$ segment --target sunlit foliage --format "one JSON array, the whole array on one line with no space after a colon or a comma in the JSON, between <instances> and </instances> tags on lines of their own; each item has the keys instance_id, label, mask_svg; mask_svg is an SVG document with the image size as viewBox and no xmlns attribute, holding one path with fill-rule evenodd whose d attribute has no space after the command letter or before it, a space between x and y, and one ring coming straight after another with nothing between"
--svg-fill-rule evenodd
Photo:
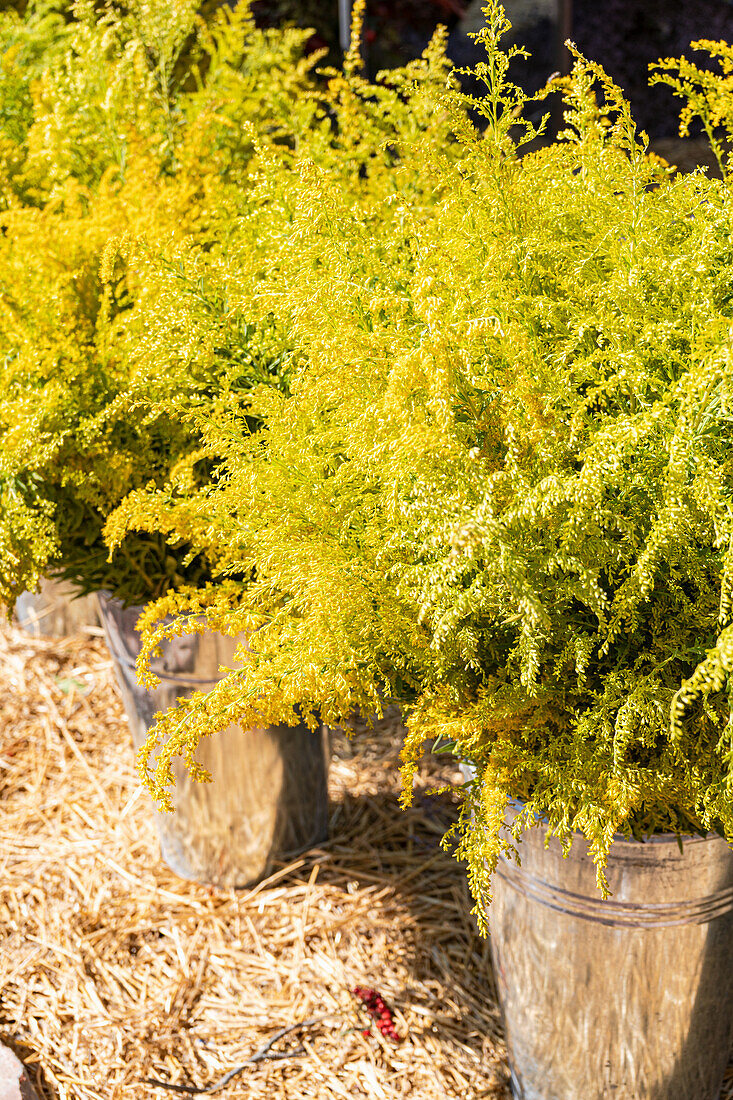
<instances>
[{"instance_id":1,"label":"sunlit foliage","mask_svg":"<svg viewBox=\"0 0 733 1100\"><path fill-rule=\"evenodd\" d=\"M279 343L272 362L261 364L257 347L245 347L255 329L238 319L221 322L229 333L237 331L234 354L160 353L155 368L130 356L140 332L148 333L151 306L169 277L186 281L175 250L195 245L215 257L227 248L227 227L246 205L254 134L261 132L274 147L293 145L312 117L310 66L302 57L304 31L257 31L245 5L221 8L208 22L199 19L194 0L135 0L123 9L98 12L89 0L75 0L72 24L58 37L53 5L32 2L23 21L12 12L0 16L0 148L2 201L0 248L0 601L11 607L18 594L49 570L66 576L85 590L107 589L129 602L144 602L184 579L195 583L210 576L205 560L182 545L168 546L160 533L131 537L109 560L100 532L107 514L131 489L163 482L182 460L205 482L208 468L194 466L199 432L168 398L203 401L230 385L244 389L264 374L280 384ZM188 318L167 319L170 340L186 343ZM161 252L171 257L172 270L150 267L148 257ZM133 402L137 392L161 403L142 412Z\"/></svg>"},{"instance_id":2,"label":"sunlit foliage","mask_svg":"<svg viewBox=\"0 0 733 1100\"><path fill-rule=\"evenodd\" d=\"M410 728L403 756L407 797L421 748L437 739L477 768L463 809L461 846L476 898L485 904L507 798L525 799L520 828L540 815L563 840L582 830L601 871L614 835L716 829L733 840L730 701L733 464L731 446L733 284L730 184L701 172L673 176L648 152L621 92L599 67L578 56L564 86L566 127L557 142L546 144L521 119L525 96L508 81L502 8L489 5L482 97L470 101L444 79L439 40L416 66L368 89L354 71L341 88L342 157L302 152L297 165L262 134L253 187L267 215L256 256L243 244L216 273L222 295L232 286L250 324L274 317L291 350L291 392L260 386L246 411L264 426L253 434L242 409L228 403L199 417L204 446L226 471L208 486L139 491L108 523L111 541L152 524L188 539L233 579L223 584L179 590L148 613L146 624L171 611L182 617L148 632L149 650L163 632L211 625L251 636L241 669L159 721L142 759L146 781L164 805L169 801L169 759L180 752L193 762L197 742L232 722L296 721L296 712L333 724L397 698ZM725 75L699 95L695 111L723 120L719 96L730 96ZM360 162L359 189L345 165Z\"/></svg>"}]
</instances>

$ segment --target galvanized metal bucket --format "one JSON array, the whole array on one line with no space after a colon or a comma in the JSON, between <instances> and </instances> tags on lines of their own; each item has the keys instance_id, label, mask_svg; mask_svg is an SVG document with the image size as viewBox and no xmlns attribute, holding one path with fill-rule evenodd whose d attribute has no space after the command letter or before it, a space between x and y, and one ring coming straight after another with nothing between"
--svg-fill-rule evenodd
<instances>
[{"instance_id":1,"label":"galvanized metal bucket","mask_svg":"<svg viewBox=\"0 0 733 1100\"><path fill-rule=\"evenodd\" d=\"M494 876L490 923L492 954L505 1022L513 1092L517 1100L715 1100L719 1095L733 1037L733 852L720 836L684 839L681 851L676 836L662 835L643 843L618 839L612 847L606 871L613 896L604 902L598 892L594 865L584 838L577 837L567 858L555 838L545 847L544 827L526 830L517 848L522 865L503 857Z\"/></svg>"},{"instance_id":2,"label":"galvanized metal bucket","mask_svg":"<svg viewBox=\"0 0 733 1100\"><path fill-rule=\"evenodd\" d=\"M223 887L248 886L269 874L274 863L325 841L328 831L328 739L326 731L313 732L304 725L242 730L237 725L202 741L195 757L213 776L213 783L194 782L181 762L175 764L174 814L154 811L163 859L181 877ZM220 666L232 667L237 640L211 631L172 639L161 646L161 657L151 664L162 683L151 691L139 685L134 667L141 643L135 625L143 608L124 608L119 601L100 594L100 614L136 748L142 744L156 714L197 690L209 690L220 678Z\"/></svg>"},{"instance_id":3,"label":"galvanized metal bucket","mask_svg":"<svg viewBox=\"0 0 733 1100\"><path fill-rule=\"evenodd\" d=\"M15 605L15 619L27 633L37 637L43 636L64 637L80 632L89 627L99 628L99 618L97 602L95 595L79 596L76 588L68 582L43 579L37 592L24 592L18 598Z\"/></svg>"}]
</instances>

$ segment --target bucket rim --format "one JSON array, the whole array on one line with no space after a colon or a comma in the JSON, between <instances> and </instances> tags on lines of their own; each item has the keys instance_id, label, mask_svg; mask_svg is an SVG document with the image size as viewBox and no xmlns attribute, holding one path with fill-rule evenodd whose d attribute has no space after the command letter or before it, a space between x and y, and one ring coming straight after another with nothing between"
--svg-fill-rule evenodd
<instances>
[{"instance_id":1,"label":"bucket rim","mask_svg":"<svg viewBox=\"0 0 733 1100\"><path fill-rule=\"evenodd\" d=\"M673 844L678 848L680 840L684 846L693 843L704 843L714 839L729 844L725 837L715 831L710 831L704 835L693 833L679 833L669 832L653 834L642 840L619 833L613 834L612 851L621 845L636 850L650 845ZM527 806L523 800L517 798L510 798L507 803L508 807L515 810L516 816ZM527 828L536 828L541 829L548 821L535 814L536 820ZM572 837L588 841L586 836L579 830L573 830ZM553 832L552 839L559 839ZM521 843L521 838L517 841Z\"/></svg>"}]
</instances>

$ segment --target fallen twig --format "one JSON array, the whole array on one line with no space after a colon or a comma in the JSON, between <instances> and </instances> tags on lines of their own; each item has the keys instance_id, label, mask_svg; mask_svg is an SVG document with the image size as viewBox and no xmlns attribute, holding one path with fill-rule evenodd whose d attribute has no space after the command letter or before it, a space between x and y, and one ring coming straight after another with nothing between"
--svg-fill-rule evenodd
<instances>
[{"instance_id":1,"label":"fallen twig","mask_svg":"<svg viewBox=\"0 0 733 1100\"><path fill-rule=\"evenodd\" d=\"M173 1092L190 1095L212 1094L221 1090L236 1076L250 1066L264 1060L282 1060L290 1058L300 1057L307 1053L303 1047L299 1046L289 1051L271 1053L272 1046L280 1039L293 1031L305 1029L327 1018L325 1015L294 1024L280 1030L263 1046L244 1062L231 1069L218 1080L209 1086L201 1087L182 1085L164 1082L156 1079L148 1078L144 1083Z\"/></svg>"}]
</instances>

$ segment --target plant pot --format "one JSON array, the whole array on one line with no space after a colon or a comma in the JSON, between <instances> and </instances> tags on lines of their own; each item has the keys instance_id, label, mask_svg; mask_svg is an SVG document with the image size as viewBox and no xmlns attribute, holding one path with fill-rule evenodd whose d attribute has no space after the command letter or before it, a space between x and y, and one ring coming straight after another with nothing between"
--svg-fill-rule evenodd
<instances>
[{"instance_id":1,"label":"plant pot","mask_svg":"<svg viewBox=\"0 0 733 1100\"><path fill-rule=\"evenodd\" d=\"M78 596L76 588L68 582L43 579L36 593L24 592L16 600L15 611L16 622L28 633L36 637L45 636L65 637L82 631L88 627L99 627L99 618L97 602L95 595Z\"/></svg>"},{"instance_id":2,"label":"plant pot","mask_svg":"<svg viewBox=\"0 0 733 1100\"><path fill-rule=\"evenodd\" d=\"M328 739L325 729L313 733L304 724L297 727L282 726L245 730L235 725L211 737L204 738L197 751L197 759L212 775L213 783L194 782L180 760L174 761L174 814L154 811L163 859L178 876L220 887L248 886L270 873L274 860L284 860L325 840L328 832ZM100 614L136 749L143 743L157 713L174 705L177 699L199 690L210 690L220 678L220 666L232 667L237 640L214 632L176 638L162 644L161 655L151 666L162 682L155 690L144 689L138 682L134 665L141 645L135 625L143 608L124 608L119 601L100 594Z\"/></svg>"},{"instance_id":3,"label":"plant pot","mask_svg":"<svg viewBox=\"0 0 733 1100\"><path fill-rule=\"evenodd\" d=\"M733 850L717 835L684 839L682 852L675 836L663 835L642 843L617 839L612 847L606 872L613 896L604 902L595 884L595 868L583 837L577 837L566 859L556 838L546 844L542 826L525 831L518 845L522 865L503 857L493 878L493 901L490 914L492 954L505 1022L514 1097L523 1100L717 1100L733 1035Z\"/></svg>"}]
</instances>

